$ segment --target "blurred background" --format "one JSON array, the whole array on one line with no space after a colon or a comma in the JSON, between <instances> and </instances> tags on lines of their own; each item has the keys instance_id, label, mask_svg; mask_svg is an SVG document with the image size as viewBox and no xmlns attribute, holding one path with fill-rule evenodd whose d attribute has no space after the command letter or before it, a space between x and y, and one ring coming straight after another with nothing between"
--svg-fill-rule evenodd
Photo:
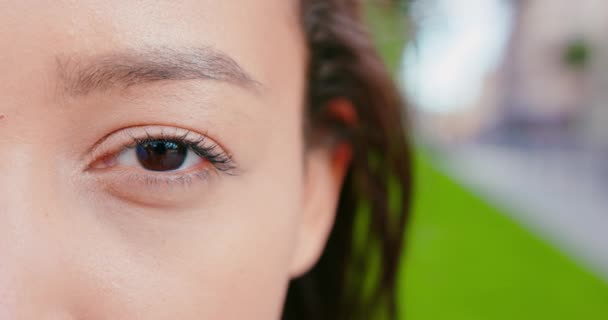
<instances>
[{"instance_id":1,"label":"blurred background","mask_svg":"<svg viewBox=\"0 0 608 320\"><path fill-rule=\"evenodd\" d=\"M608 0L414 0L409 2L381 1L367 2L367 17L379 48L408 100L416 151L415 204L401 280L402 310L406 319L608 319L608 164L608 35Z\"/></svg>"}]
</instances>

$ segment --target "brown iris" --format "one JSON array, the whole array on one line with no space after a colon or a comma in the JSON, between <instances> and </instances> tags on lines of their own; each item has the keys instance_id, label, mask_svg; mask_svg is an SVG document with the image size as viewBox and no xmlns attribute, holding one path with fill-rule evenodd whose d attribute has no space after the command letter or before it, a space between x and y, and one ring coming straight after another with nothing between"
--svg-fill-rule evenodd
<instances>
[{"instance_id":1,"label":"brown iris","mask_svg":"<svg viewBox=\"0 0 608 320\"><path fill-rule=\"evenodd\" d=\"M156 171L171 171L179 169L185 161L188 151L188 147L179 142L158 140L159 141L150 141L138 144L136 147L136 152L139 163L147 170Z\"/></svg>"}]
</instances>

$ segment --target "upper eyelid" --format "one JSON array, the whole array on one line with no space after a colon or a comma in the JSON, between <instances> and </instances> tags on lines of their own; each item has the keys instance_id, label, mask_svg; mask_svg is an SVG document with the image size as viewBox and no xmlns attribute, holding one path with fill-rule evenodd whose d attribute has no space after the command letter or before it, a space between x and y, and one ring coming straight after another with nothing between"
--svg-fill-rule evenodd
<instances>
[{"instance_id":1,"label":"upper eyelid","mask_svg":"<svg viewBox=\"0 0 608 320\"><path fill-rule=\"evenodd\" d=\"M190 144L199 144L207 140L207 137L199 134L197 134L199 137L195 139L189 139L188 136L191 132L189 129L185 134L181 135L164 135L162 131L159 136L155 136L150 134L146 132L146 138L139 138L132 135L129 135L132 141L132 143L130 146L134 147L136 144L149 141L168 140L177 140L189 143Z\"/></svg>"}]
</instances>

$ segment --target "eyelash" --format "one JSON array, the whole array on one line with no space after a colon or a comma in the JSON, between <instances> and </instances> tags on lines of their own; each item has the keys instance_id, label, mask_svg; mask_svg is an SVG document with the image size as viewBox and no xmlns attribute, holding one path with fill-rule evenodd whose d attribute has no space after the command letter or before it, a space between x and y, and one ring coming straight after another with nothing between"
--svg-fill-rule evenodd
<instances>
[{"instance_id":1,"label":"eyelash","mask_svg":"<svg viewBox=\"0 0 608 320\"><path fill-rule=\"evenodd\" d=\"M235 168L233 161L232 156L225 152L220 150L218 145L214 143L206 146L207 137L202 136L198 139L194 140L186 138L193 132L188 131L183 135L166 137L162 132L160 137L155 137L146 132L147 137L142 139L131 136L132 142L124 148L135 148L137 145L155 141L160 142L177 142L183 144L196 155L211 163L218 171L230 174Z\"/></svg>"}]
</instances>

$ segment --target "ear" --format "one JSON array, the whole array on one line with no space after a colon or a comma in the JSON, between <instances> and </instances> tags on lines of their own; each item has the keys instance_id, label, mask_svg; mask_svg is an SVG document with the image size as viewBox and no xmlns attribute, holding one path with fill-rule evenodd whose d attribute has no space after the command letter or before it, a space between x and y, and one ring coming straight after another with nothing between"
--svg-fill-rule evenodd
<instances>
[{"instance_id":1,"label":"ear","mask_svg":"<svg viewBox=\"0 0 608 320\"><path fill-rule=\"evenodd\" d=\"M320 257L333 226L343 182L352 158L352 146L348 143L340 142L333 145L320 145L307 151L306 160L303 211L299 222L296 246L292 262L290 274L292 278L299 277L311 269ZM353 105L345 99L335 99L328 104L328 108L331 118L338 120L348 125L353 125L356 121L356 114Z\"/></svg>"}]
</instances>

